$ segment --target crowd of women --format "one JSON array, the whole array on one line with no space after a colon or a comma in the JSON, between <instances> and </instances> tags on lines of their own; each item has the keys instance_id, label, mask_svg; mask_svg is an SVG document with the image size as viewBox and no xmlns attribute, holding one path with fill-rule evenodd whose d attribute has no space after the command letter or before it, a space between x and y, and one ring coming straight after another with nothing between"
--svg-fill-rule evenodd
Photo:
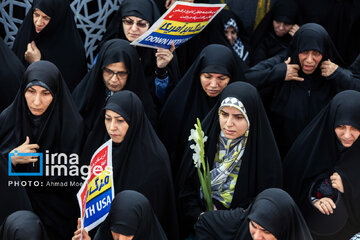
<instances>
[{"instance_id":1,"label":"crowd of women","mask_svg":"<svg viewBox=\"0 0 360 240\"><path fill-rule=\"evenodd\" d=\"M236 10L236 1L230 2L202 32L178 48L172 44L169 49L136 47L129 44L145 32L175 0L123 0L119 8L108 20L107 28L99 44L97 58L88 71L84 49L68 0L34 0L31 11L27 14L17 34L12 51L0 40L0 79L2 87L0 91L0 190L2 194L0 216L0 239L72 240L109 239L217 239L340 240L357 239L360 231L360 139L360 44L357 40L360 20L360 3L356 1L325 1L327 5L315 7L302 1L277 0L253 32L249 32ZM102 224L89 232L82 230L79 217L80 213L76 195L86 173L66 174L62 171L50 172L43 168L62 163L64 168L88 166L94 152L108 139L112 139L112 156L115 197L108 215ZM197 150L190 134L198 117L201 122L204 138L205 161L209 168L212 204L210 212L196 166ZM335 19L347 16L339 29L325 23L328 9ZM37 153L43 153L52 158L42 161ZM74 161L63 161L63 156L76 156Z\"/></svg>"}]
</instances>

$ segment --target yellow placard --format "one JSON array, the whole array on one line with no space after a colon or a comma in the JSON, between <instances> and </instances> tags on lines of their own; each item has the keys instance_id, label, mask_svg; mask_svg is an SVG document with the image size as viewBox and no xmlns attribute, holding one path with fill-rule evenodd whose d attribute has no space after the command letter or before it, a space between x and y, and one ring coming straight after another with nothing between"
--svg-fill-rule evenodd
<instances>
[{"instance_id":1,"label":"yellow placard","mask_svg":"<svg viewBox=\"0 0 360 240\"><path fill-rule=\"evenodd\" d=\"M184 36L196 34L200 32L200 31L204 29L208 22L209 21L203 22L196 22L190 23L165 20L155 32L163 34L178 36Z\"/></svg>"},{"instance_id":2,"label":"yellow placard","mask_svg":"<svg viewBox=\"0 0 360 240\"><path fill-rule=\"evenodd\" d=\"M102 173L91 180L88 185L88 190L87 202L96 197L100 194L109 189L112 185L111 178L107 171L103 171Z\"/></svg>"}]
</instances>

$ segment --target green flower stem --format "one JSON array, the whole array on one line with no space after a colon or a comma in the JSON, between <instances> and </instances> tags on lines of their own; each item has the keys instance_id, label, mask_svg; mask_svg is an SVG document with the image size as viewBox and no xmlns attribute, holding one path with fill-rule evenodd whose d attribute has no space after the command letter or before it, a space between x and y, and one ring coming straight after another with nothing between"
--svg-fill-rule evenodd
<instances>
[{"instance_id":1,"label":"green flower stem","mask_svg":"<svg viewBox=\"0 0 360 240\"><path fill-rule=\"evenodd\" d=\"M212 211L213 209L212 195L210 174L209 165L208 161L207 160L205 165L205 163L204 154L205 156L204 148L204 144L201 125L199 118L197 118L197 124L195 124L195 127L197 131L199 136L199 140L198 143L200 147L200 153L202 168L203 172L200 171L200 167L197 167L198 173L199 178L202 189L203 195L206 202L206 211Z\"/></svg>"}]
</instances>

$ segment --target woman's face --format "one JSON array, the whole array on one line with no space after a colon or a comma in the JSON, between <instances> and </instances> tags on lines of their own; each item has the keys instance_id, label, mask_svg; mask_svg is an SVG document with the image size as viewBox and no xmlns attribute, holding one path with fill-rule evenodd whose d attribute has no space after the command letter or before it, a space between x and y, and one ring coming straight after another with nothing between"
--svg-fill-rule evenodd
<instances>
[{"instance_id":1,"label":"woman's face","mask_svg":"<svg viewBox=\"0 0 360 240\"><path fill-rule=\"evenodd\" d=\"M132 235L133 236L128 236L113 232L114 231L111 231L113 239L114 240L132 240L134 236Z\"/></svg>"},{"instance_id":2,"label":"woman's face","mask_svg":"<svg viewBox=\"0 0 360 240\"><path fill-rule=\"evenodd\" d=\"M41 116L47 109L51 103L53 99L53 97L50 92L50 91L45 88L40 86L35 85L26 89L25 93L25 97L27 104L28 107L31 113L36 116Z\"/></svg>"},{"instance_id":3,"label":"woman's face","mask_svg":"<svg viewBox=\"0 0 360 240\"><path fill-rule=\"evenodd\" d=\"M117 62L109 65L103 68L103 78L106 86L110 91L115 92L122 90L126 84L128 75L127 69L126 68L124 62Z\"/></svg>"},{"instance_id":4,"label":"woman's face","mask_svg":"<svg viewBox=\"0 0 360 240\"><path fill-rule=\"evenodd\" d=\"M273 25L274 31L277 37L282 37L284 36L289 32L293 25L285 23L285 22L273 20Z\"/></svg>"},{"instance_id":5,"label":"woman's face","mask_svg":"<svg viewBox=\"0 0 360 240\"><path fill-rule=\"evenodd\" d=\"M227 139L235 139L240 137L245 134L248 128L248 124L246 119L242 113L237 109L233 107L230 107L226 106L228 107L224 107L220 110L219 121L221 130Z\"/></svg>"},{"instance_id":6,"label":"woman's face","mask_svg":"<svg viewBox=\"0 0 360 240\"><path fill-rule=\"evenodd\" d=\"M357 140L360 134L360 131L354 127L350 125L341 125L335 128L335 132L338 138L341 142L344 147L351 147L353 143Z\"/></svg>"},{"instance_id":7,"label":"woman's face","mask_svg":"<svg viewBox=\"0 0 360 240\"><path fill-rule=\"evenodd\" d=\"M135 40L148 30L150 26L149 22L140 18L133 16L127 16L122 19L124 33L127 39L127 40L131 42Z\"/></svg>"},{"instance_id":8,"label":"woman's face","mask_svg":"<svg viewBox=\"0 0 360 240\"><path fill-rule=\"evenodd\" d=\"M129 127L128 123L127 123L123 117L115 112L110 110L106 110L105 113L105 124L108 134L111 138L114 143L120 143L123 141Z\"/></svg>"},{"instance_id":9,"label":"woman's face","mask_svg":"<svg viewBox=\"0 0 360 240\"><path fill-rule=\"evenodd\" d=\"M219 95L228 84L230 80L230 77L226 75L222 74L214 73L201 73L200 78L201 84L203 89L209 97L215 97Z\"/></svg>"},{"instance_id":10,"label":"woman's face","mask_svg":"<svg viewBox=\"0 0 360 240\"><path fill-rule=\"evenodd\" d=\"M299 60L302 70L305 74L311 74L315 71L319 64L322 59L322 54L318 51L312 50L308 50L310 51L305 51L298 54Z\"/></svg>"},{"instance_id":11,"label":"woman's face","mask_svg":"<svg viewBox=\"0 0 360 240\"><path fill-rule=\"evenodd\" d=\"M51 17L50 17L40 10L39 9L35 9L33 13L33 21L35 28L36 32L39 33L48 25L51 19Z\"/></svg>"},{"instance_id":12,"label":"woman's face","mask_svg":"<svg viewBox=\"0 0 360 240\"><path fill-rule=\"evenodd\" d=\"M224 32L227 39L230 43L232 45L237 38L237 34L236 29L232 26L228 26L230 27L226 28Z\"/></svg>"},{"instance_id":13,"label":"woman's face","mask_svg":"<svg viewBox=\"0 0 360 240\"><path fill-rule=\"evenodd\" d=\"M252 239L257 240L277 240L277 238L272 234L268 231L253 221L251 219L249 222L249 227L250 233L252 237Z\"/></svg>"}]
</instances>

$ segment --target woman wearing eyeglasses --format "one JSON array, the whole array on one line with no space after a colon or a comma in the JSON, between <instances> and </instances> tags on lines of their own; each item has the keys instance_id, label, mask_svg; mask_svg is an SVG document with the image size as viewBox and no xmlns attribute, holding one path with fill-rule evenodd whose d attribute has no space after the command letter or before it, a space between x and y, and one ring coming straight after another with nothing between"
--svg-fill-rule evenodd
<instances>
[{"instance_id":1,"label":"woman wearing eyeglasses","mask_svg":"<svg viewBox=\"0 0 360 240\"><path fill-rule=\"evenodd\" d=\"M91 130L93 125L98 117L98 114L103 107L107 99L116 92L126 89L132 91L137 94L142 101L147 116L154 126L157 116L155 109L155 105L152 98L148 87L145 81L144 73L139 60L136 50L127 41L119 39L114 39L106 42L101 49L96 62L92 68L73 91L73 97L81 115L83 116L87 130Z\"/></svg>"},{"instance_id":2,"label":"woman wearing eyeglasses","mask_svg":"<svg viewBox=\"0 0 360 240\"><path fill-rule=\"evenodd\" d=\"M156 104L160 108L173 88L179 80L179 71L176 58L174 54L175 48L173 44L170 49L162 49L160 48L156 50L150 48L140 47L136 47L141 63L143 67L147 83ZM148 30L151 26L160 16L159 11L155 3L151 0L124 0L116 13L112 19L103 38L103 42L109 39L118 38L124 39L130 42L134 41Z\"/></svg>"}]
</instances>

